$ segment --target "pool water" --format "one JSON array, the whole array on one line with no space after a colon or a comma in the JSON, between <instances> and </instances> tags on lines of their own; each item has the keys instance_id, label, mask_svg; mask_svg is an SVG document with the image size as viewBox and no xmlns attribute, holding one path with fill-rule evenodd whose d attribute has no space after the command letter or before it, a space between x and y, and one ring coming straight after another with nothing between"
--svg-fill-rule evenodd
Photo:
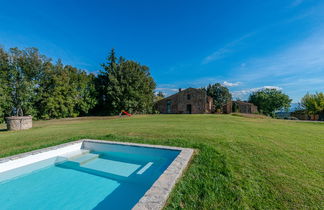
<instances>
[{"instance_id":1,"label":"pool water","mask_svg":"<svg viewBox=\"0 0 324 210\"><path fill-rule=\"evenodd\" d=\"M48 165L44 164L44 166L35 170L20 174L0 181L0 209L131 209L166 169L180 152L176 150L170 150L111 144L103 144L89 143L82 153L68 158L58 157ZM31 165L26 167L34 167Z\"/></svg>"}]
</instances>

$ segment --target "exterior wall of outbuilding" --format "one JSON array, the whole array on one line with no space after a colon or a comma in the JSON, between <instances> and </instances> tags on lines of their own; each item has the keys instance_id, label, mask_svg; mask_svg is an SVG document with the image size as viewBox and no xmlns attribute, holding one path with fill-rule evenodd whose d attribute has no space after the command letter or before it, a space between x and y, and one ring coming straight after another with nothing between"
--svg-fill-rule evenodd
<instances>
[{"instance_id":1,"label":"exterior wall of outbuilding","mask_svg":"<svg viewBox=\"0 0 324 210\"><path fill-rule=\"evenodd\" d=\"M223 113L228 114L233 112L233 109L237 109L234 111L241 113L246 113L250 114L257 113L258 111L257 106L254 105L254 104L241 101L232 101L223 106Z\"/></svg>"}]
</instances>

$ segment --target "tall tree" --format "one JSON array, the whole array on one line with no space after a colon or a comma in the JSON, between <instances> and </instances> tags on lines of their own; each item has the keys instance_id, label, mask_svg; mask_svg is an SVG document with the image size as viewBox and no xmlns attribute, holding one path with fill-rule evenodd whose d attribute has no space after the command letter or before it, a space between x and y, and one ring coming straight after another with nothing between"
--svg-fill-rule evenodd
<instances>
[{"instance_id":1,"label":"tall tree","mask_svg":"<svg viewBox=\"0 0 324 210\"><path fill-rule=\"evenodd\" d=\"M284 94L281 90L273 89L263 89L252 93L249 97L249 102L252 103L258 107L258 111L266 115L274 117L275 113L275 111L282 109L288 109L292 100L290 99L288 95Z\"/></svg>"},{"instance_id":2,"label":"tall tree","mask_svg":"<svg viewBox=\"0 0 324 210\"><path fill-rule=\"evenodd\" d=\"M8 106L7 114L18 114L18 111L22 111L25 115L34 115L36 111L33 107L33 103L35 98L35 90L37 87L37 83L38 77L41 71L41 67L43 62L44 57L40 56L38 50L35 48L28 48L24 50L20 50L17 48L11 48L8 54L8 58L4 67L2 67L2 75L1 80L6 84L7 88L7 92L9 96Z\"/></svg>"},{"instance_id":3,"label":"tall tree","mask_svg":"<svg viewBox=\"0 0 324 210\"><path fill-rule=\"evenodd\" d=\"M111 106L110 105L112 99L110 97L109 99L108 88L109 87L111 82L110 75L115 74L116 74L117 64L116 62L117 58L115 54L115 50L113 48L107 58L107 62L103 64L102 63L103 70L100 70L96 80L96 86L98 101L97 107L95 112L102 114L108 114L112 112L113 110Z\"/></svg>"},{"instance_id":4,"label":"tall tree","mask_svg":"<svg viewBox=\"0 0 324 210\"><path fill-rule=\"evenodd\" d=\"M135 61L127 60L122 57L117 59L114 49L112 49L106 63L102 65L103 69L98 76L97 83L99 106L104 114L112 115L117 114L122 110L126 110L131 113L148 113L152 112L154 96L154 90L156 86L154 81L150 74L148 67L141 65Z\"/></svg>"},{"instance_id":5,"label":"tall tree","mask_svg":"<svg viewBox=\"0 0 324 210\"><path fill-rule=\"evenodd\" d=\"M322 116L324 113L324 93L320 92L321 93L311 94L307 93L301 100L301 106L306 110L308 114L313 116L318 114Z\"/></svg>"},{"instance_id":6,"label":"tall tree","mask_svg":"<svg viewBox=\"0 0 324 210\"><path fill-rule=\"evenodd\" d=\"M232 100L232 96L228 88L223 86L219 83L215 83L217 84L209 84L206 89L207 95L213 98L213 102L215 106L216 109L220 109L221 108L230 101Z\"/></svg>"}]
</instances>

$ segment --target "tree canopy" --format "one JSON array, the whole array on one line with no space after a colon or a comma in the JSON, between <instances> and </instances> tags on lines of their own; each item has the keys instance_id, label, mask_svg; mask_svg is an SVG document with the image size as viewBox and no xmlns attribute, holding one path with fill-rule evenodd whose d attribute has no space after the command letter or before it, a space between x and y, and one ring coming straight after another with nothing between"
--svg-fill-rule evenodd
<instances>
[{"instance_id":1,"label":"tree canopy","mask_svg":"<svg viewBox=\"0 0 324 210\"><path fill-rule=\"evenodd\" d=\"M17 115L20 109L24 115L32 115L36 119L44 119L79 116L88 112L96 103L96 99L94 95L94 76L71 66L64 65L59 61L55 64L47 57L39 53L38 49L34 48L29 48L22 50L16 48L12 48L7 51L0 47L0 118L2 122L4 116Z\"/></svg>"},{"instance_id":2,"label":"tree canopy","mask_svg":"<svg viewBox=\"0 0 324 210\"><path fill-rule=\"evenodd\" d=\"M82 115L93 114L105 114L112 115L117 114L122 110L126 110L131 113L151 113L153 108L155 83L149 72L149 68L135 61L127 60L122 57L117 58L114 49L112 49L106 63L102 64L103 69L97 76L69 65L65 65L59 60L55 63L50 59L39 53L38 49L34 48L29 48L21 50L17 48L12 48L7 51L0 47L0 122L6 116L13 115L17 115L20 109L24 115L31 115L36 119L46 119L68 117L74 117Z\"/></svg>"},{"instance_id":3,"label":"tree canopy","mask_svg":"<svg viewBox=\"0 0 324 210\"><path fill-rule=\"evenodd\" d=\"M304 108L309 115L324 114L324 93L320 92L320 93L311 94L307 93L301 100L301 107Z\"/></svg>"},{"instance_id":4,"label":"tree canopy","mask_svg":"<svg viewBox=\"0 0 324 210\"><path fill-rule=\"evenodd\" d=\"M65 66L59 60L58 63L54 65L50 65L46 72L45 72L37 90L38 117L44 119L67 117L74 117L87 114L89 110L93 108L96 103L94 81L94 74L88 74L69 65Z\"/></svg>"},{"instance_id":5,"label":"tree canopy","mask_svg":"<svg viewBox=\"0 0 324 210\"><path fill-rule=\"evenodd\" d=\"M284 94L281 90L274 89L270 89L266 88L268 89L263 89L252 93L249 97L249 102L252 103L258 107L259 112L270 116L274 116L274 112L277 110L284 109L288 109L292 100L290 99L288 95Z\"/></svg>"},{"instance_id":6,"label":"tree canopy","mask_svg":"<svg viewBox=\"0 0 324 210\"><path fill-rule=\"evenodd\" d=\"M106 63L102 64L103 69L98 76L97 81L98 96L99 106L98 106L102 113L112 115L117 114L122 110L132 113L151 113L152 111L154 96L155 83L149 72L149 68L134 61L128 60L122 57L117 58L114 49L112 49L107 59Z\"/></svg>"},{"instance_id":7,"label":"tree canopy","mask_svg":"<svg viewBox=\"0 0 324 210\"><path fill-rule=\"evenodd\" d=\"M230 101L232 100L232 96L228 88L223 86L219 83L217 83L212 85L210 84L207 86L206 91L207 95L213 98L213 102L215 106L216 109L220 109L221 108Z\"/></svg>"}]
</instances>

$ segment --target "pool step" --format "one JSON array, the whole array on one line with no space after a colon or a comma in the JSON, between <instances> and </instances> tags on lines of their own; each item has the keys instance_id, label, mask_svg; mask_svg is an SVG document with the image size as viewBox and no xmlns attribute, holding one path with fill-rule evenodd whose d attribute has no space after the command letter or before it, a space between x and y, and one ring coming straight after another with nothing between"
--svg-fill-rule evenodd
<instances>
[{"instance_id":1,"label":"pool step","mask_svg":"<svg viewBox=\"0 0 324 210\"><path fill-rule=\"evenodd\" d=\"M60 164L69 160L76 159L84 155L89 153L91 151L87 150L82 149L74 151L67 153L66 153L62 155L57 157L55 161L55 165L56 165Z\"/></svg>"},{"instance_id":2,"label":"pool step","mask_svg":"<svg viewBox=\"0 0 324 210\"><path fill-rule=\"evenodd\" d=\"M93 160L98 158L99 156L98 154L86 153L88 154L84 154L80 156L71 158L68 160L70 161L78 163L81 165L83 165Z\"/></svg>"},{"instance_id":3,"label":"pool step","mask_svg":"<svg viewBox=\"0 0 324 210\"><path fill-rule=\"evenodd\" d=\"M78 150L66 153L60 156L60 157L68 159L75 158L79 157L85 154L88 154L89 152L89 150L79 149L81 150Z\"/></svg>"}]
</instances>

